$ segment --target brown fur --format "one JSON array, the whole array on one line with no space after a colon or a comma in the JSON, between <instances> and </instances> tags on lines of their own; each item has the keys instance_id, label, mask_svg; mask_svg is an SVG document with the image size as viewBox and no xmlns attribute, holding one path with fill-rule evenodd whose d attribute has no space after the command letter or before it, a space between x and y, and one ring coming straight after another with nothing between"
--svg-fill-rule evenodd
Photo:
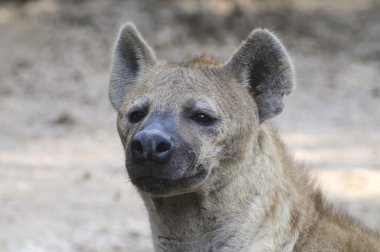
<instances>
[{"instance_id":1,"label":"brown fur","mask_svg":"<svg viewBox=\"0 0 380 252\"><path fill-rule=\"evenodd\" d=\"M196 164L185 168L184 172L203 170L208 174L193 186L180 186L170 190L157 193L137 187L147 208L151 224L155 251L315 251L380 251L380 235L366 229L339 210L327 203L302 166L294 161L279 138L277 132L266 120L280 113L283 107L282 95L289 94L294 81L292 66L285 49L271 33L261 30L253 32L227 63L221 64L210 58L203 56L188 62L175 64L156 61L153 51L148 47L133 25L127 25L122 30L115 48L114 63L111 76L110 101L118 113L118 131L127 154L131 139L142 125L129 123L126 116L133 108L142 104L149 107L145 121L160 113L172 113L176 122L174 129L187 141L196 157ZM199 127L186 116L187 108L195 106L205 107L219 118L218 123L209 127ZM178 170L182 169L182 162L177 162Z\"/></svg>"},{"instance_id":2,"label":"brown fur","mask_svg":"<svg viewBox=\"0 0 380 252\"><path fill-rule=\"evenodd\" d=\"M210 66L214 65L214 66L219 64L216 60L209 56L205 55L201 55L201 56L195 58L185 63L184 65L190 65L188 66L195 65L205 65Z\"/></svg>"}]
</instances>

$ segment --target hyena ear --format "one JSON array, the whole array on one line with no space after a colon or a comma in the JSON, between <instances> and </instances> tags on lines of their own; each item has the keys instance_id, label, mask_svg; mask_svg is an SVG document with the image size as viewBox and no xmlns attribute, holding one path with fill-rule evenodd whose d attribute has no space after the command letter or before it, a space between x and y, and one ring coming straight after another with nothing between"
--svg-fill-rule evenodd
<instances>
[{"instance_id":1,"label":"hyena ear","mask_svg":"<svg viewBox=\"0 0 380 252\"><path fill-rule=\"evenodd\" d=\"M255 100L258 108L260 123L275 116L281 112L283 108L283 103L282 99L285 94L290 94L294 81L293 67L285 48L275 36L267 30L258 29L253 31L237 50L230 60L228 61L226 66L238 79L243 85L247 87Z\"/></svg>"},{"instance_id":2,"label":"hyena ear","mask_svg":"<svg viewBox=\"0 0 380 252\"><path fill-rule=\"evenodd\" d=\"M156 59L154 53L146 43L133 24L128 23L120 31L115 45L109 91L109 97L113 107L117 110L120 106L123 100L125 87L136 82L137 78L148 68L152 66L156 63Z\"/></svg>"}]
</instances>

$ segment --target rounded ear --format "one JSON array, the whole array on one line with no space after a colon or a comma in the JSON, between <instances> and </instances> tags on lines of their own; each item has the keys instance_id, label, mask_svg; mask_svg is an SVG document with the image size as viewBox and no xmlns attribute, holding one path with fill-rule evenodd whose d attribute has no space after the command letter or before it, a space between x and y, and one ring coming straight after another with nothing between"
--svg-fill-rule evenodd
<instances>
[{"instance_id":1,"label":"rounded ear","mask_svg":"<svg viewBox=\"0 0 380 252\"><path fill-rule=\"evenodd\" d=\"M252 96L255 100L258 108L260 123L277 115L283 110L283 96L291 92L294 82L294 70L290 59L286 50L279 40L268 30L258 29L253 31L237 50L225 66L228 70L232 72L241 83L248 88Z\"/></svg>"},{"instance_id":2,"label":"rounded ear","mask_svg":"<svg viewBox=\"0 0 380 252\"><path fill-rule=\"evenodd\" d=\"M147 68L152 66L156 63L156 59L153 50L149 47L135 27L132 23L127 23L120 31L115 45L113 57L113 62L111 72L111 77L109 89L109 96L112 106L117 110L120 106L124 98L124 90L126 85L130 85L135 83L137 79Z\"/></svg>"}]
</instances>

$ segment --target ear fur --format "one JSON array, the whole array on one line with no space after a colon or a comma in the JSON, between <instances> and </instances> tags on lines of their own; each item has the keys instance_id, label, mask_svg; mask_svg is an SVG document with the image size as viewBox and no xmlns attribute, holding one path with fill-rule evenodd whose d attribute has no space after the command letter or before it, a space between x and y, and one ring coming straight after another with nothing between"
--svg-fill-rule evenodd
<instances>
[{"instance_id":1,"label":"ear fur","mask_svg":"<svg viewBox=\"0 0 380 252\"><path fill-rule=\"evenodd\" d=\"M279 40L269 31L261 29L255 29L248 37L237 50L225 66L238 78L241 83L249 89L252 96L255 100L258 108L260 123L277 115L283 110L283 105L282 98L291 92L294 81L294 73L292 64L286 50Z\"/></svg>"},{"instance_id":2,"label":"ear fur","mask_svg":"<svg viewBox=\"0 0 380 252\"><path fill-rule=\"evenodd\" d=\"M135 83L137 78L149 67L153 66L157 62L154 53L150 48L132 23L127 23L120 31L115 45L111 73L111 77L109 89L109 96L112 106L117 110L120 106L124 97L124 90L125 86Z\"/></svg>"}]
</instances>

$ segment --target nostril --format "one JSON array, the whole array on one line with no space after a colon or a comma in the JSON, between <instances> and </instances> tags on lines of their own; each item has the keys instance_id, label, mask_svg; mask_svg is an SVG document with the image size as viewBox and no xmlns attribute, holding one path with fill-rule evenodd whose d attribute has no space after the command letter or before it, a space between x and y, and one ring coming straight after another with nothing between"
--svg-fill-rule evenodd
<instances>
[{"instance_id":1,"label":"nostril","mask_svg":"<svg viewBox=\"0 0 380 252\"><path fill-rule=\"evenodd\" d=\"M164 141L166 142L161 142L157 145L156 150L156 152L160 153L165 152L171 149L171 143L169 142Z\"/></svg>"},{"instance_id":2,"label":"nostril","mask_svg":"<svg viewBox=\"0 0 380 252\"><path fill-rule=\"evenodd\" d=\"M132 150L134 150L141 153L143 152L143 147L140 141L132 141L131 146Z\"/></svg>"},{"instance_id":3,"label":"nostril","mask_svg":"<svg viewBox=\"0 0 380 252\"><path fill-rule=\"evenodd\" d=\"M174 151L174 142L172 142L169 136L162 132L157 132L153 130L143 130L135 135L131 140L129 147L129 152L130 156L134 162L139 163L152 162L161 163L165 162L169 160Z\"/></svg>"}]
</instances>

